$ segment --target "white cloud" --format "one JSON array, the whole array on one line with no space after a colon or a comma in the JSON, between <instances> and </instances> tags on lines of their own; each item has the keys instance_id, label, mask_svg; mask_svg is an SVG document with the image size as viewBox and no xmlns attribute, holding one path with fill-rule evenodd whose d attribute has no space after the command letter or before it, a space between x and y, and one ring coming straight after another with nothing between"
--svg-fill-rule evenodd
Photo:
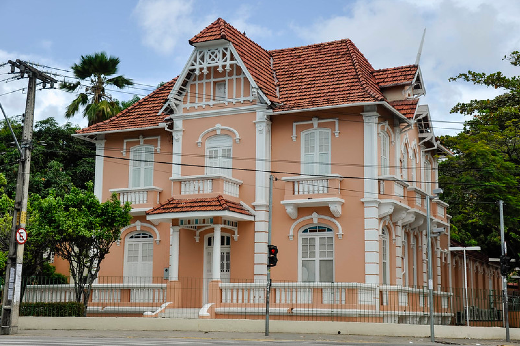
<instances>
[{"instance_id":1,"label":"white cloud","mask_svg":"<svg viewBox=\"0 0 520 346\"><path fill-rule=\"evenodd\" d=\"M67 121L64 116L65 110L75 96L74 95L58 89L49 89L41 90L41 86L37 87L35 103L35 121L42 120L53 116L60 125ZM0 101L8 117L12 117L20 115L25 112L27 92L27 88L28 78L0 83ZM27 61L35 61L50 66L66 69L68 66L62 66L43 57L23 55L15 52L8 52L0 50L0 62L6 62L10 59L14 60L17 58ZM68 121L86 128L87 122L80 114ZM10 73L10 65L6 65L0 68L0 80L11 77ZM0 118L3 119L3 114ZM46 70L44 68L39 69Z\"/></svg>"},{"instance_id":2,"label":"white cloud","mask_svg":"<svg viewBox=\"0 0 520 346\"><path fill-rule=\"evenodd\" d=\"M373 65L376 69L414 63L418 49L423 29L427 29L420 65L428 94L420 102L429 104L433 119L451 121L463 121L463 116L449 114L450 109L458 102L477 98L492 97L497 93L493 90L478 88L463 82L449 83L448 78L471 69L475 71L492 72L499 70L509 75L519 74L507 62L501 61L502 57L520 46L520 24L517 20L520 9L520 3L502 0L470 0L456 1L452 0L438 1L431 0L419 1L411 0L391 1L379 0L363 1L359 0L349 6L343 12L328 18L320 18L305 27L293 27L295 33L310 43L345 38L350 38ZM435 134L454 133L454 125L439 124Z\"/></svg>"},{"instance_id":3,"label":"white cloud","mask_svg":"<svg viewBox=\"0 0 520 346\"><path fill-rule=\"evenodd\" d=\"M133 13L137 17L139 24L144 29L143 39L143 43L157 51L164 54L172 53L179 41L183 43L188 35L190 39L199 28L195 21L196 16L192 14L194 0L140 0Z\"/></svg>"},{"instance_id":4,"label":"white cloud","mask_svg":"<svg viewBox=\"0 0 520 346\"><path fill-rule=\"evenodd\" d=\"M266 27L259 25L252 24L248 21L255 13L256 9L250 5L242 4L238 9L235 15L230 18L229 23L233 25L236 29L242 32L245 32L247 36L258 38L261 37L268 37L272 36L272 30Z\"/></svg>"}]
</instances>

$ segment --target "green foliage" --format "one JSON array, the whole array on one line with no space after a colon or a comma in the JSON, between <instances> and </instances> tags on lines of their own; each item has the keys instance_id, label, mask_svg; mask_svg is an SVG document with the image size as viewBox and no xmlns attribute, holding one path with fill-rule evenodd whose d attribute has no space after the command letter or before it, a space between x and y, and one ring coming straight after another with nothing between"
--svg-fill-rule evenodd
<instances>
[{"instance_id":1,"label":"green foliage","mask_svg":"<svg viewBox=\"0 0 520 346\"><path fill-rule=\"evenodd\" d=\"M76 302L56 303L20 303L20 316L29 316L52 317L81 317L85 316L85 307L83 303Z\"/></svg>"},{"instance_id":2,"label":"green foliage","mask_svg":"<svg viewBox=\"0 0 520 346\"><path fill-rule=\"evenodd\" d=\"M120 62L119 58L112 56L108 57L105 52L99 52L92 55L81 56L80 63L72 66L74 76L82 81L86 81L90 84L84 88L84 91L79 93L76 99L71 102L66 111L65 116L68 118L73 117L83 107L83 116L87 118L90 125L106 120L120 112L121 108L119 102L111 97L106 91L106 86L114 86L121 89L134 84L132 81L120 75L116 76L118 66ZM82 89L81 82L70 83L65 82L60 84L60 88L69 92L77 92Z\"/></svg>"},{"instance_id":3,"label":"green foliage","mask_svg":"<svg viewBox=\"0 0 520 346\"><path fill-rule=\"evenodd\" d=\"M506 241L516 254L520 249L520 194L518 189L520 176L520 81L518 77L508 77L499 72L488 74L468 71L450 79L450 81L461 80L479 85L503 89L504 93L491 100L473 100L467 103L459 103L452 108L451 113L460 113L473 117L465 123L464 130L455 136L443 136L440 141L456 155L440 164L439 180L444 189L443 199L450 204L449 212L453 217L451 221L453 238L469 245L480 245L489 255L496 256L500 254L499 210L496 202L502 199L505 203L504 211L506 234ZM516 51L503 58L515 66L519 66L520 54Z\"/></svg>"},{"instance_id":4,"label":"green foliage","mask_svg":"<svg viewBox=\"0 0 520 346\"><path fill-rule=\"evenodd\" d=\"M87 182L94 180L94 158L92 154L95 149L94 144L72 137L79 128L69 123L59 126L53 117L36 122L33 137L33 147L31 161L31 173L29 190L30 194L39 194L43 197L47 196L52 188L64 192L70 190L70 184L84 189ZM10 197L14 198L16 186L19 154L14 144L13 139L5 121L0 126L0 173L4 174L7 181L6 192ZM17 138L21 138L22 127L20 122L11 122Z\"/></svg>"},{"instance_id":5,"label":"green foliage","mask_svg":"<svg viewBox=\"0 0 520 346\"><path fill-rule=\"evenodd\" d=\"M129 224L131 217L129 213L131 208L129 204L122 205L114 193L111 199L103 203L99 202L92 190L92 184L88 184L88 190L72 187L69 193L62 196L51 194L45 198L35 197L33 201L33 210L28 231L30 235L49 242L48 248L69 262L71 274L74 281L77 302L82 301L87 307L92 284L96 278L102 261L115 241L119 240L121 229Z\"/></svg>"},{"instance_id":6,"label":"green foliage","mask_svg":"<svg viewBox=\"0 0 520 346\"><path fill-rule=\"evenodd\" d=\"M120 101L120 106L121 110L123 110L129 107L140 100L139 96L135 95L134 94L133 98L127 101Z\"/></svg>"}]
</instances>

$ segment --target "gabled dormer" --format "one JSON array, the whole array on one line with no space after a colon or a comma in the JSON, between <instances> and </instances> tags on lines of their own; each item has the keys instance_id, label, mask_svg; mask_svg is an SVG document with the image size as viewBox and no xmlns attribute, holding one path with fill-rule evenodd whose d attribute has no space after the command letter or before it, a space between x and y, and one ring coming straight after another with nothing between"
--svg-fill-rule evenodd
<instances>
[{"instance_id":1,"label":"gabled dormer","mask_svg":"<svg viewBox=\"0 0 520 346\"><path fill-rule=\"evenodd\" d=\"M424 95L426 94L420 68L418 65L407 65L398 67L375 70L373 74L377 81L381 90L388 101L402 100L416 97Z\"/></svg>"},{"instance_id":2,"label":"gabled dormer","mask_svg":"<svg viewBox=\"0 0 520 346\"><path fill-rule=\"evenodd\" d=\"M202 108L250 103L258 102L269 105L276 100L274 82L274 77L271 67L271 59L267 51L266 51L223 20L219 18L190 40L190 44L195 47L183 70L169 95L168 100L161 110L163 114L172 116Z\"/></svg>"}]
</instances>

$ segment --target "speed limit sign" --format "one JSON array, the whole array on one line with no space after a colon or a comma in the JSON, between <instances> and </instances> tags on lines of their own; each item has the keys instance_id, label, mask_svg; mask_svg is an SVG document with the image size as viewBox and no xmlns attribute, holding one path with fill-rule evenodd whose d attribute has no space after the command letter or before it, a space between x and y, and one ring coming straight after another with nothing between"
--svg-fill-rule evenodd
<instances>
[{"instance_id":1,"label":"speed limit sign","mask_svg":"<svg viewBox=\"0 0 520 346\"><path fill-rule=\"evenodd\" d=\"M27 233L25 229L23 228L19 228L16 232L16 239L17 243L21 245L26 243L27 238Z\"/></svg>"}]
</instances>

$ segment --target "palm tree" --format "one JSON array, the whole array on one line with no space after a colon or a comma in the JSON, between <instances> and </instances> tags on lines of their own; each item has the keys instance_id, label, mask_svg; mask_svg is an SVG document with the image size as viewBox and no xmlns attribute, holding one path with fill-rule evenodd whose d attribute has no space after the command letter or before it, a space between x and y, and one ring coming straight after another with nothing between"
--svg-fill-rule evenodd
<instances>
[{"instance_id":1,"label":"palm tree","mask_svg":"<svg viewBox=\"0 0 520 346\"><path fill-rule=\"evenodd\" d=\"M119 58L113 56L107 57L105 51L91 55L81 56L80 63L72 65L73 75L79 80L75 83L65 82L60 83L60 88L69 92L75 92L84 87L84 91L79 93L78 97L68 106L65 115L66 118L72 118L79 110L81 105L84 107L83 116L87 118L89 126L96 123L103 121L119 113L121 109L117 100L112 98L106 91L105 87L111 85L120 89L133 84L132 80L128 79L121 75L113 77L110 77L117 73L117 67L120 62ZM82 85L83 81L88 81L89 85Z\"/></svg>"}]
</instances>

